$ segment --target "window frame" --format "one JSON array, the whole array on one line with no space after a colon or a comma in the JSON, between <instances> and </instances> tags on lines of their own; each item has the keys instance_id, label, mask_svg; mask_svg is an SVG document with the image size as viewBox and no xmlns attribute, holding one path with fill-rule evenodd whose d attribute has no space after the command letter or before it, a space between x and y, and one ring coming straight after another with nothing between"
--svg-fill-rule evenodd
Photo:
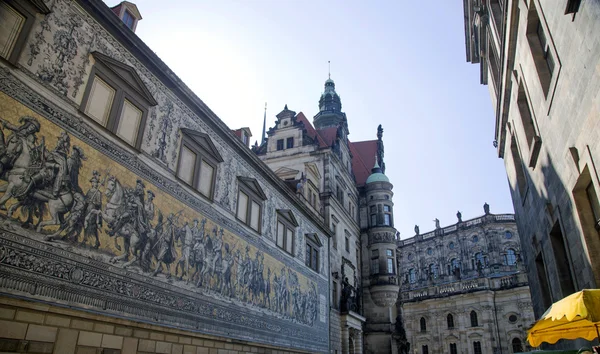
<instances>
[{"instance_id":1,"label":"window frame","mask_svg":"<svg viewBox=\"0 0 600 354\"><path fill-rule=\"evenodd\" d=\"M477 312L473 310L470 313L470 323L471 327L479 327L478 318Z\"/></svg>"},{"instance_id":2,"label":"window frame","mask_svg":"<svg viewBox=\"0 0 600 354\"><path fill-rule=\"evenodd\" d=\"M127 9L125 9L123 13L122 21L129 29L134 30L135 28L136 17ZM126 21L126 16L131 19L131 25L129 25Z\"/></svg>"},{"instance_id":3,"label":"window frame","mask_svg":"<svg viewBox=\"0 0 600 354\"><path fill-rule=\"evenodd\" d=\"M419 325L420 323L420 332L423 333L427 332L427 328L426 319L423 317L421 317L420 320Z\"/></svg>"},{"instance_id":4,"label":"window frame","mask_svg":"<svg viewBox=\"0 0 600 354\"><path fill-rule=\"evenodd\" d=\"M275 245L286 253L290 254L291 256L295 256L295 252L296 228L298 227L298 223L293 215L290 210L284 209L277 210L277 218L275 234ZM279 225L282 224L284 228L283 237L283 246L280 246L278 241L279 233ZM288 231L291 231L291 250L287 250L288 240Z\"/></svg>"},{"instance_id":5,"label":"window frame","mask_svg":"<svg viewBox=\"0 0 600 354\"><path fill-rule=\"evenodd\" d=\"M143 83L133 68L123 63L117 61L109 57L97 52L90 53L95 60L95 62L90 72L79 110L84 115L94 124L110 132L112 136L138 151L141 150L141 146L145 130L150 107L158 104ZM87 106L90 101L91 90L97 77L115 91L112 100L106 121L104 124L98 121L87 112ZM133 144L118 135L118 130L126 100L141 112L140 120L135 138L135 142ZM120 73L124 71L128 72L132 78L128 78Z\"/></svg>"},{"instance_id":6,"label":"window frame","mask_svg":"<svg viewBox=\"0 0 600 354\"><path fill-rule=\"evenodd\" d=\"M276 142L276 151L283 151L284 149L284 139L278 139Z\"/></svg>"},{"instance_id":7,"label":"window frame","mask_svg":"<svg viewBox=\"0 0 600 354\"><path fill-rule=\"evenodd\" d=\"M454 319L453 315L450 312L447 316L447 328L449 329L453 329L455 328Z\"/></svg>"},{"instance_id":8,"label":"window frame","mask_svg":"<svg viewBox=\"0 0 600 354\"><path fill-rule=\"evenodd\" d=\"M261 235L262 227L263 203L267 198L256 179L238 176L238 190L236 210L236 219L240 221ZM239 215L240 207L240 194L242 193L247 196L246 213L245 220L240 219ZM252 210L253 202L259 205L258 214L258 224L256 230L252 225Z\"/></svg>"},{"instance_id":9,"label":"window frame","mask_svg":"<svg viewBox=\"0 0 600 354\"><path fill-rule=\"evenodd\" d=\"M473 353L476 354L482 354L481 342L479 341L474 341L473 344Z\"/></svg>"},{"instance_id":10,"label":"window frame","mask_svg":"<svg viewBox=\"0 0 600 354\"><path fill-rule=\"evenodd\" d=\"M213 200L215 187L216 185L215 180L217 175L219 163L224 161L214 148L210 139L207 134L184 128L181 129L182 134L179 151L177 167L175 171L175 175L177 179L196 190L201 195L209 200ZM191 184L184 180L179 176L179 172L182 165L181 156L184 147L196 154L194 169L192 176L192 182ZM200 179L202 162L204 162L213 168L210 190L209 191L209 195L206 195L200 191ZM194 135L199 138L204 140L204 144L199 140L194 138ZM209 146L203 146L207 144Z\"/></svg>"},{"instance_id":11,"label":"window frame","mask_svg":"<svg viewBox=\"0 0 600 354\"><path fill-rule=\"evenodd\" d=\"M287 137L285 141L285 149L289 149L294 148L294 137Z\"/></svg>"},{"instance_id":12,"label":"window frame","mask_svg":"<svg viewBox=\"0 0 600 354\"><path fill-rule=\"evenodd\" d=\"M41 1L33 3L29 1L2 0L6 5L14 10L24 17L24 21L21 27L19 34L15 39L13 46L6 58L0 56L0 60L4 60L13 65L17 65L23 50L26 46L28 37L35 22L36 15L39 13L46 15L50 13L50 9Z\"/></svg>"},{"instance_id":13,"label":"window frame","mask_svg":"<svg viewBox=\"0 0 600 354\"><path fill-rule=\"evenodd\" d=\"M371 250L371 275L379 275L380 273L380 266L379 261L380 263L379 254L379 250L377 249L373 249L375 250Z\"/></svg>"},{"instance_id":14,"label":"window frame","mask_svg":"<svg viewBox=\"0 0 600 354\"><path fill-rule=\"evenodd\" d=\"M305 254L305 264L311 269L318 273L320 272L320 266L319 268L321 257L320 252L322 244L316 234L306 234L305 236L306 244L306 248L307 254ZM314 263L313 261L313 255L317 255Z\"/></svg>"}]
</instances>

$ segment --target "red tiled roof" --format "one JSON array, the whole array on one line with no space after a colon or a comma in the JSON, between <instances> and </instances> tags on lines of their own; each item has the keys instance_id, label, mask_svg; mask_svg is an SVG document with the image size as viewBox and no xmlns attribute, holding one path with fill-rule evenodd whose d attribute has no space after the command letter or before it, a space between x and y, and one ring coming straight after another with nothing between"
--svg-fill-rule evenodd
<instances>
[{"instance_id":1,"label":"red tiled roof","mask_svg":"<svg viewBox=\"0 0 600 354\"><path fill-rule=\"evenodd\" d=\"M115 15L120 16L121 7L123 3L121 3L117 5L111 8L110 8Z\"/></svg>"},{"instance_id":2,"label":"red tiled roof","mask_svg":"<svg viewBox=\"0 0 600 354\"><path fill-rule=\"evenodd\" d=\"M321 137L325 143L326 145L324 146L332 146L337 136L337 127L330 127L328 128L321 129L316 131Z\"/></svg>"},{"instance_id":3,"label":"red tiled roof","mask_svg":"<svg viewBox=\"0 0 600 354\"><path fill-rule=\"evenodd\" d=\"M350 142L349 144L351 153L353 154L352 164L352 168L355 175L357 185L360 186L364 185L371 172L371 170L375 163L375 158L377 151L377 140L369 140L371 141Z\"/></svg>"},{"instance_id":4,"label":"red tiled roof","mask_svg":"<svg viewBox=\"0 0 600 354\"><path fill-rule=\"evenodd\" d=\"M307 133L307 135L313 139L317 139L318 142L320 147L326 147L328 146L325 142L317 132L312 125L308 120L305 115L301 112L296 115L296 120L297 122L301 122L303 123Z\"/></svg>"}]
</instances>

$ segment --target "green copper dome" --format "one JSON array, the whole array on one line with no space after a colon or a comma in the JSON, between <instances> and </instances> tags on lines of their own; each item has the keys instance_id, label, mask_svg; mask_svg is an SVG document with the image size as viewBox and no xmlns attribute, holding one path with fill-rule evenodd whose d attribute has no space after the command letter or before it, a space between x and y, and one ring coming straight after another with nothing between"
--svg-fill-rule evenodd
<instances>
[{"instance_id":1,"label":"green copper dome","mask_svg":"<svg viewBox=\"0 0 600 354\"><path fill-rule=\"evenodd\" d=\"M379 165L378 164L377 159L376 157L374 167L373 167L371 175L367 178L366 183L367 184L378 182L386 182L390 183L388 177L384 174L383 174L381 169Z\"/></svg>"}]
</instances>

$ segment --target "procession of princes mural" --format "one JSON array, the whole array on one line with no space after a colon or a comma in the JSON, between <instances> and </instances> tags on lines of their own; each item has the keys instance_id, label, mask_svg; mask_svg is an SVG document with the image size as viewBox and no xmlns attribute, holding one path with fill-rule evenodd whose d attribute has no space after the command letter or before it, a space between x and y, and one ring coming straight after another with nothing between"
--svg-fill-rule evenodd
<instances>
[{"instance_id":1,"label":"procession of princes mural","mask_svg":"<svg viewBox=\"0 0 600 354\"><path fill-rule=\"evenodd\" d=\"M314 282L299 278L297 273L273 260L266 263L264 253L210 221L183 209L165 211L158 207L157 198L161 198L161 193L156 193L139 178L133 186L120 182L120 173L103 164L85 166L91 158L85 154L92 148L84 144L76 145L67 131L54 132L56 139L42 134L43 127L34 115L23 115L11 123L0 111L0 214L4 219L2 227L15 233L66 248L115 265L150 276L156 276L178 286L195 289L207 295L256 307L301 324L313 325L317 317L317 292ZM83 170L91 171L88 176L81 175ZM166 203L171 207L177 203Z\"/></svg>"}]
</instances>

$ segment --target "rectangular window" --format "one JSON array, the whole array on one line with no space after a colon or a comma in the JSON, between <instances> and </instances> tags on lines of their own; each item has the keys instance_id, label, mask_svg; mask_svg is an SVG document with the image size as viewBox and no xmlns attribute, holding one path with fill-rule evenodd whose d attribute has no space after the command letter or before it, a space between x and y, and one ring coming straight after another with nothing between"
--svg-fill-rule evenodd
<instances>
[{"instance_id":1,"label":"rectangular window","mask_svg":"<svg viewBox=\"0 0 600 354\"><path fill-rule=\"evenodd\" d=\"M556 52L553 46L550 42L543 22L539 15L534 2L531 2L527 16L527 38L540 83L545 97L548 97L549 92L555 70L556 60Z\"/></svg>"},{"instance_id":2,"label":"rectangular window","mask_svg":"<svg viewBox=\"0 0 600 354\"><path fill-rule=\"evenodd\" d=\"M283 139L279 139L278 141L277 139L277 150L279 151L284 149L284 141Z\"/></svg>"},{"instance_id":3,"label":"rectangular window","mask_svg":"<svg viewBox=\"0 0 600 354\"><path fill-rule=\"evenodd\" d=\"M541 145L541 139L538 132L527 97L525 93L525 89L523 84L519 84L517 103L526 141L529 154L529 167L535 167L536 162L538 157Z\"/></svg>"},{"instance_id":4,"label":"rectangular window","mask_svg":"<svg viewBox=\"0 0 600 354\"><path fill-rule=\"evenodd\" d=\"M132 146L136 146L136 141L138 137L138 130L139 130L142 117L142 111L135 106L129 101L125 98L123 105L120 117L119 118L117 127L116 131L116 135L124 140Z\"/></svg>"},{"instance_id":5,"label":"rectangular window","mask_svg":"<svg viewBox=\"0 0 600 354\"><path fill-rule=\"evenodd\" d=\"M186 131L182 130L183 135L181 145L178 164L176 174L181 180L195 189L207 198L212 199L212 194L214 186L214 178L216 162L222 160L219 156L213 155L201 148L199 144Z\"/></svg>"},{"instance_id":6,"label":"rectangular window","mask_svg":"<svg viewBox=\"0 0 600 354\"><path fill-rule=\"evenodd\" d=\"M337 241L337 225L336 223L332 223L333 241L333 248L336 249L337 249L338 244Z\"/></svg>"},{"instance_id":7,"label":"rectangular window","mask_svg":"<svg viewBox=\"0 0 600 354\"><path fill-rule=\"evenodd\" d=\"M95 60L83 96L79 110L92 120L105 128L126 143L137 149L140 148L149 107L158 105L150 92L143 84L135 69L123 63L116 63L114 59L94 51L92 55Z\"/></svg>"},{"instance_id":8,"label":"rectangular window","mask_svg":"<svg viewBox=\"0 0 600 354\"><path fill-rule=\"evenodd\" d=\"M395 274L394 269L393 262L393 258L388 258L387 261L387 273L390 274Z\"/></svg>"},{"instance_id":9,"label":"rectangular window","mask_svg":"<svg viewBox=\"0 0 600 354\"><path fill-rule=\"evenodd\" d=\"M195 153L190 149L184 145L181 150L180 155L180 167L177 172L177 176L189 185L193 185L193 178L195 170L196 159L197 157Z\"/></svg>"},{"instance_id":10,"label":"rectangular window","mask_svg":"<svg viewBox=\"0 0 600 354\"><path fill-rule=\"evenodd\" d=\"M429 354L428 349L428 345L422 345L422 354Z\"/></svg>"},{"instance_id":11,"label":"rectangular window","mask_svg":"<svg viewBox=\"0 0 600 354\"><path fill-rule=\"evenodd\" d=\"M546 273L545 264L542 252L539 252L535 260L538 282L539 285L543 303L542 305L544 310L548 308L552 303L550 295L550 289L548 279Z\"/></svg>"},{"instance_id":12,"label":"rectangular window","mask_svg":"<svg viewBox=\"0 0 600 354\"><path fill-rule=\"evenodd\" d=\"M307 243L306 246L306 253L305 264L310 268L318 272L319 270L318 263L319 265L319 255L318 248L314 245L311 243Z\"/></svg>"},{"instance_id":13,"label":"rectangular window","mask_svg":"<svg viewBox=\"0 0 600 354\"><path fill-rule=\"evenodd\" d=\"M0 56L8 60L14 48L20 35L26 20L26 17L24 16L15 9L4 2L0 2Z\"/></svg>"},{"instance_id":14,"label":"rectangular window","mask_svg":"<svg viewBox=\"0 0 600 354\"><path fill-rule=\"evenodd\" d=\"M214 177L214 167L209 164L208 162L203 159L201 162L200 174L200 178L198 187L198 191L202 194L207 197L212 198L212 190L214 182L213 183Z\"/></svg>"},{"instance_id":15,"label":"rectangular window","mask_svg":"<svg viewBox=\"0 0 600 354\"><path fill-rule=\"evenodd\" d=\"M284 217L280 217L284 214L278 214L277 231L277 238L276 242L278 247L279 247L288 253L294 255L294 240L295 236L294 227L291 222Z\"/></svg>"},{"instance_id":16,"label":"rectangular window","mask_svg":"<svg viewBox=\"0 0 600 354\"><path fill-rule=\"evenodd\" d=\"M560 222L557 220L550 233L550 238L559 278L559 283L561 287L563 298L575 292L575 287L570 268L570 263L565 245L565 241L562 232Z\"/></svg>"},{"instance_id":17,"label":"rectangular window","mask_svg":"<svg viewBox=\"0 0 600 354\"><path fill-rule=\"evenodd\" d=\"M127 27L133 30L134 26L135 19L133 15L127 10L125 10L123 16L123 21Z\"/></svg>"},{"instance_id":18,"label":"rectangular window","mask_svg":"<svg viewBox=\"0 0 600 354\"><path fill-rule=\"evenodd\" d=\"M237 212L236 214L237 218L245 224L251 227L255 231L260 232L262 207L262 203L266 197L258 185L257 181L251 178L241 177L238 176L238 191Z\"/></svg>"},{"instance_id":19,"label":"rectangular window","mask_svg":"<svg viewBox=\"0 0 600 354\"><path fill-rule=\"evenodd\" d=\"M380 270L379 269L379 251L377 250L372 250L371 261L371 273L372 275L376 275L379 274Z\"/></svg>"},{"instance_id":20,"label":"rectangular window","mask_svg":"<svg viewBox=\"0 0 600 354\"><path fill-rule=\"evenodd\" d=\"M260 231L259 226L260 228L260 221L261 205L255 201L252 201L252 204L250 224L251 228L252 228L257 231Z\"/></svg>"},{"instance_id":21,"label":"rectangular window","mask_svg":"<svg viewBox=\"0 0 600 354\"><path fill-rule=\"evenodd\" d=\"M29 34L35 22L36 14L41 13L46 14L50 12L42 2L15 0L2 0L0 3L0 57L5 59L13 64L17 64L18 60L23 49L25 48Z\"/></svg>"},{"instance_id":22,"label":"rectangular window","mask_svg":"<svg viewBox=\"0 0 600 354\"><path fill-rule=\"evenodd\" d=\"M115 94L115 90L104 81L96 76L93 80L92 86L90 92L90 97L85 108L85 113L100 124L106 127Z\"/></svg>"},{"instance_id":23,"label":"rectangular window","mask_svg":"<svg viewBox=\"0 0 600 354\"><path fill-rule=\"evenodd\" d=\"M384 214L384 225L389 226L391 225L391 215L389 214Z\"/></svg>"},{"instance_id":24,"label":"rectangular window","mask_svg":"<svg viewBox=\"0 0 600 354\"><path fill-rule=\"evenodd\" d=\"M348 236L346 236L345 239L345 248L346 252L350 252L350 244Z\"/></svg>"},{"instance_id":25,"label":"rectangular window","mask_svg":"<svg viewBox=\"0 0 600 354\"><path fill-rule=\"evenodd\" d=\"M247 214L248 200L249 200L248 196L244 193L240 191L238 195L238 201L237 216L239 220L245 223L246 223L247 219Z\"/></svg>"},{"instance_id":26,"label":"rectangular window","mask_svg":"<svg viewBox=\"0 0 600 354\"><path fill-rule=\"evenodd\" d=\"M294 139L293 137L289 137L288 139L287 137L286 144L286 148L289 149L294 147Z\"/></svg>"}]
</instances>

